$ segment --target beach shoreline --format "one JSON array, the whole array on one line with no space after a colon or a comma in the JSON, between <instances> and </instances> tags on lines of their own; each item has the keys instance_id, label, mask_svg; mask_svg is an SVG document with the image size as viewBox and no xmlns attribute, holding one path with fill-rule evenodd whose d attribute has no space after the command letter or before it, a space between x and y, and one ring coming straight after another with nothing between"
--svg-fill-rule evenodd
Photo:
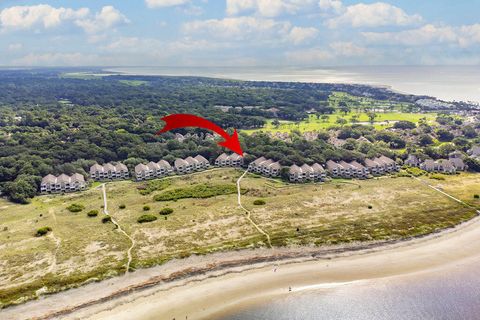
<instances>
[{"instance_id":1,"label":"beach shoreline","mask_svg":"<svg viewBox=\"0 0 480 320\"><path fill-rule=\"evenodd\" d=\"M43 297L38 300L15 306L0 311L1 319L173 319L188 315L192 319L210 319L227 308L239 304L287 293L290 286L293 291L303 288L396 276L433 270L461 260L480 257L480 218L478 216L455 227L418 238L381 243L357 244L323 248L307 247L246 250L192 257L167 263L161 266L139 270L126 276L114 278Z\"/></svg>"}]
</instances>

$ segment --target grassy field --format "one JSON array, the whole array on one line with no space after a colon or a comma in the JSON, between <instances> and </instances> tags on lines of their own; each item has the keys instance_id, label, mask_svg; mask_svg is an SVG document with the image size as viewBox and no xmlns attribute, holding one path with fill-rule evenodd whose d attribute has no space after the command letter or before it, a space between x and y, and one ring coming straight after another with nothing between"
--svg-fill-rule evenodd
<instances>
[{"instance_id":1,"label":"grassy field","mask_svg":"<svg viewBox=\"0 0 480 320\"><path fill-rule=\"evenodd\" d=\"M242 130L243 132L250 133L261 131L268 132L290 132L293 130L299 130L300 132L313 131L327 129L333 126L339 126L336 122L337 118L340 117L345 118L351 125L350 118L354 115L358 115L358 123L363 124L370 125L369 119L367 114L362 112L358 113L353 111L346 115L341 112L337 112L328 116L330 117L326 121L314 115L310 115L308 119L300 122L286 121L280 121L280 125L276 127L272 124L273 119L267 121L266 125L262 128L249 130ZM394 112L388 112L384 113L377 113L377 116L373 125L377 129L384 129L392 126L395 121L409 121L417 123L423 118L426 118L429 123L435 123L436 114L432 113L416 113Z\"/></svg>"},{"instance_id":2,"label":"grassy field","mask_svg":"<svg viewBox=\"0 0 480 320\"><path fill-rule=\"evenodd\" d=\"M423 234L454 225L475 215L474 209L465 207L433 190L416 180L408 178L387 178L364 181L335 181L323 184L293 185L248 174L241 183L246 192L242 197L242 204L252 211L252 219L271 236L273 244L279 246L293 244L323 245L361 240L397 239ZM125 271L126 251L130 244L129 240L115 229L113 224L101 222L103 214L93 218L86 216L89 210L102 210L101 188L74 194L36 197L30 205L16 205L0 199L0 305L35 297L38 290L52 292L93 280L113 276ZM227 194L203 199L189 198L166 201L155 201L154 196L174 190L193 190L200 185L234 185L241 172L231 169L217 169L193 175L172 177L162 188L145 195L139 194L146 184L127 181L107 184L109 212L137 242L133 252L132 268L148 267L175 258L226 250L266 246L266 237L257 231L238 207L236 194ZM480 175L463 174L440 181L425 179L474 206L480 206L480 201L473 199L473 194L480 194ZM141 224L136 221L142 214L152 214L158 217L156 221ZM35 237L36 230L44 225L53 228L46 237ZM65 208L74 203L82 205L86 208L76 214ZM173 209L173 214L163 216L158 213L166 207ZM253 205L256 199L265 199L266 205Z\"/></svg>"}]
</instances>

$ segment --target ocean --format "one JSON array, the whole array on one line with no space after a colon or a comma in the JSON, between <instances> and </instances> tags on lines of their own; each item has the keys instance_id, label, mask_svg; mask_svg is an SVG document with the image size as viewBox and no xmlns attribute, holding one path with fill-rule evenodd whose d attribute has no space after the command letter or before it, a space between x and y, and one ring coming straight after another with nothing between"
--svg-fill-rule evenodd
<instances>
[{"instance_id":1,"label":"ocean","mask_svg":"<svg viewBox=\"0 0 480 320\"><path fill-rule=\"evenodd\" d=\"M447 272L441 271L431 273L356 282L333 287L333 288L292 292L272 300L254 304L237 307L225 311L224 315L214 320L318 320L323 319L354 320L411 320L430 319L475 320L480 319L480 272L477 262L473 265L466 267L455 266Z\"/></svg>"},{"instance_id":2,"label":"ocean","mask_svg":"<svg viewBox=\"0 0 480 320\"><path fill-rule=\"evenodd\" d=\"M297 68L247 67L127 67L109 68L104 71L119 72L127 74L145 75L197 76L234 79L243 80L313 82L318 83L357 83L384 86L388 86L397 91L412 94L433 96L448 101L469 101L480 102L480 66L360 66L354 67Z\"/></svg>"}]
</instances>

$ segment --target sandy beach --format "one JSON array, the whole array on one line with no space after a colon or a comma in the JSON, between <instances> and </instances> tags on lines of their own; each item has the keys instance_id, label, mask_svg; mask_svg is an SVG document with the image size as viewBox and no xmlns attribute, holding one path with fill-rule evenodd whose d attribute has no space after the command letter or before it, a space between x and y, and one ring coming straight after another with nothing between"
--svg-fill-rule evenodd
<instances>
[{"instance_id":1,"label":"sandy beach","mask_svg":"<svg viewBox=\"0 0 480 320\"><path fill-rule=\"evenodd\" d=\"M194 257L170 262L162 266L137 271L128 275L90 284L1 311L0 315L2 319L183 319L212 319L230 307L289 293L289 286L292 291L305 290L339 285L350 282L422 273L480 260L480 218L478 217L455 228L421 238L390 244L370 244L368 248L357 244L350 247L324 248L297 248L249 250Z\"/></svg>"}]
</instances>

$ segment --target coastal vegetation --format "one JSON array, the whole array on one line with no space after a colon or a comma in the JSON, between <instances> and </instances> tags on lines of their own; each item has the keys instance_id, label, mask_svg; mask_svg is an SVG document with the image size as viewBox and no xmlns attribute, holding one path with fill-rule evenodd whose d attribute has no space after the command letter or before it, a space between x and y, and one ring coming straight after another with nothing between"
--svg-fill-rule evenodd
<instances>
[{"instance_id":1,"label":"coastal vegetation","mask_svg":"<svg viewBox=\"0 0 480 320\"><path fill-rule=\"evenodd\" d=\"M359 181L334 180L323 184L292 185L278 180L268 180L249 173L242 180L241 185L243 189L242 202L251 213L251 220L269 235L274 246L343 244L358 241L376 241L399 240L435 232L472 218L480 207L480 199L471 196L480 193L480 176L475 174L462 173L454 176L445 176L445 180L434 180L421 176L421 181L408 177L389 177ZM0 199L0 241L1 245L0 256L5 271L0 277L0 303L4 306L24 298L35 298L37 290L53 292L82 284L90 279L101 279L125 272L126 252L132 243L109 223L102 224L86 215L73 215L65 207L75 204L84 206L84 211L100 210L103 204L101 189L90 189L80 194L48 195L35 197L29 205L18 205ZM236 192L204 198L188 197L156 202L152 197L174 190L191 190L198 185L224 185L228 181L236 181L242 172L232 169L220 169L172 179L171 185L162 191L154 191L148 195L142 195L133 182L128 181L108 183L106 187L109 211L116 221L136 241L131 268L135 269L161 264L171 259L220 251L267 246L267 239L255 227L238 205ZM138 223L138 212L142 212L144 206L149 206L152 212L159 212L165 208L171 208L174 213L150 223ZM33 233L44 226L51 226L55 237L32 237ZM467 203L463 205L430 188L422 182L430 184ZM255 206L254 200L265 199L265 205ZM120 204L126 204L125 209L119 209ZM105 215L104 220L111 221L111 217ZM43 271L51 267L49 274Z\"/></svg>"}]
</instances>

